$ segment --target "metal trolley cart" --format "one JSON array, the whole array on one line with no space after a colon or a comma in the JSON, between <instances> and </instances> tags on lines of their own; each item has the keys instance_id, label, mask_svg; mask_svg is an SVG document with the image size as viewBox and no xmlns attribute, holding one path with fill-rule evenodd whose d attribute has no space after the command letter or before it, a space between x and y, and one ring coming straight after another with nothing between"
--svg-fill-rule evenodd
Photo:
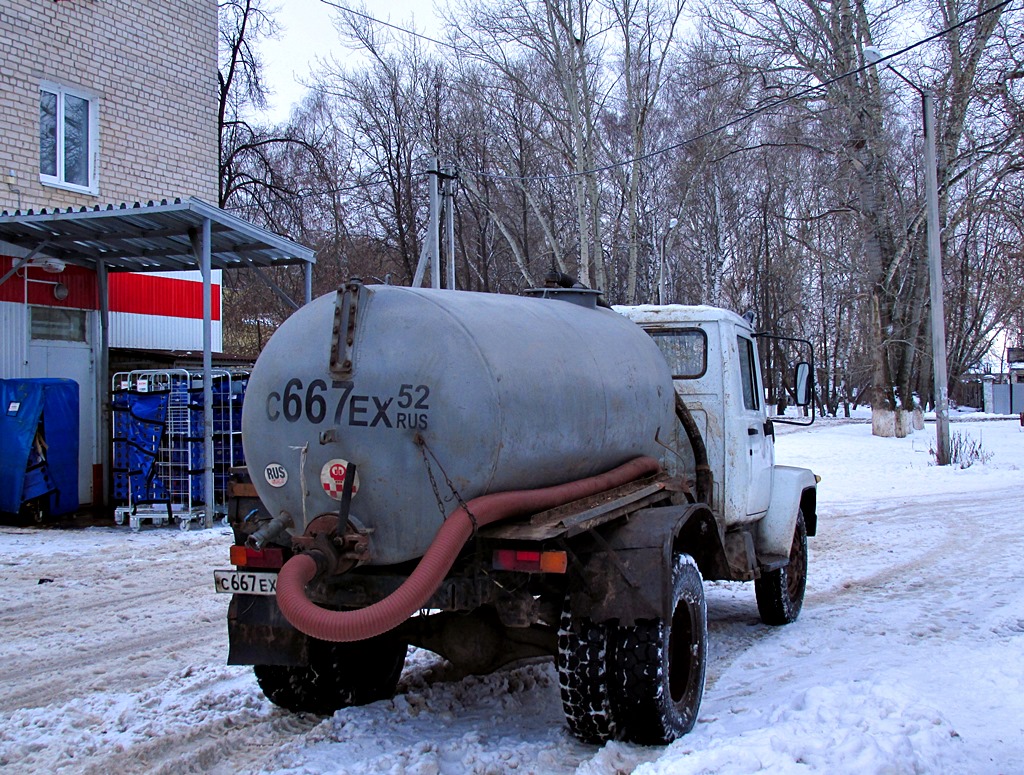
<instances>
[{"instance_id":1,"label":"metal trolley cart","mask_svg":"<svg viewBox=\"0 0 1024 775\"><path fill-rule=\"evenodd\" d=\"M140 370L115 374L112 387L114 498L124 505L115 509L115 522L122 525L127 520L133 530L139 530L143 519L162 526L175 519L184 531L195 521L204 521L207 496L204 490L205 439L202 373L179 369L166 370ZM226 495L228 475L232 466L244 465L241 437L241 410L248 378L248 373L217 370L212 373L213 425L214 513L226 514Z\"/></svg>"}]
</instances>

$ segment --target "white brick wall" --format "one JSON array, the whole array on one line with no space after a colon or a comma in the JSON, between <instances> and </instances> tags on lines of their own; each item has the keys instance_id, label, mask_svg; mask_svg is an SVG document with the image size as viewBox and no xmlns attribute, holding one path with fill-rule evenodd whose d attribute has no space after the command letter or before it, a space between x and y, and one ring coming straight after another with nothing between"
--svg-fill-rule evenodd
<instances>
[{"instance_id":1,"label":"white brick wall","mask_svg":"<svg viewBox=\"0 0 1024 775\"><path fill-rule=\"evenodd\" d=\"M196 196L216 205L217 196L217 0L62 0L3 0L4 11L0 14L0 210L72 207ZM39 82L56 82L99 94L99 192L95 197L41 185L39 178ZM13 168L20 196L10 188L7 176Z\"/></svg>"}]
</instances>

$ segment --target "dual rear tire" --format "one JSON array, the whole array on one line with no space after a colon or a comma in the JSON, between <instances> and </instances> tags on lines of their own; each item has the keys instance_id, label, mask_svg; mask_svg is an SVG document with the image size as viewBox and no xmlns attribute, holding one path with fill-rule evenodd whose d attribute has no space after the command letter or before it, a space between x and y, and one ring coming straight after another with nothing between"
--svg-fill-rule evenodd
<instances>
[{"instance_id":1,"label":"dual rear tire","mask_svg":"<svg viewBox=\"0 0 1024 775\"><path fill-rule=\"evenodd\" d=\"M670 614L625 625L598 623L574 615L567 594L559 620L557 666L563 708L570 731L583 742L598 744L613 739L648 745L665 745L688 733L696 723L705 684L708 645L706 604L702 576L692 556L679 555L674 559ZM394 637L384 636L356 643L309 642L309 665L299 667L258 665L254 669L258 683L269 700L288 710L328 715L343 707L365 704L393 696L403 667L407 645ZM795 621L801 610L807 575L807 535L802 513L798 515L788 566L764 574L754 583L758 609L765 624L780 625Z\"/></svg>"},{"instance_id":2,"label":"dual rear tire","mask_svg":"<svg viewBox=\"0 0 1024 775\"><path fill-rule=\"evenodd\" d=\"M308 646L309 664L302 666L257 665L253 669L259 686L269 700L280 707L296 712L330 715L341 708L369 703L393 697L404 665L407 649L406 643L396 638L385 635L365 641L338 643L309 639Z\"/></svg>"},{"instance_id":3,"label":"dual rear tire","mask_svg":"<svg viewBox=\"0 0 1024 775\"><path fill-rule=\"evenodd\" d=\"M638 620L631 625L599 624L572 615L567 595L560 622L557 664L563 708L570 731L584 742L595 743L616 739L649 745L667 744L690 731L695 724L705 684L707 645L707 616L702 577L691 556L678 555L673 566L671 612L668 616L647 620Z\"/></svg>"}]
</instances>

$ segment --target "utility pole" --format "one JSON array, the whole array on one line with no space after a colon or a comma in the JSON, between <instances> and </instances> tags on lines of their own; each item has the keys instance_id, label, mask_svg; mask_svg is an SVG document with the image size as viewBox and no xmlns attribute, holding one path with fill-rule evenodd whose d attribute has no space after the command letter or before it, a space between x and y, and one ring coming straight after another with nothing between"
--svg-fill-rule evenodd
<instances>
[{"instance_id":1,"label":"utility pole","mask_svg":"<svg viewBox=\"0 0 1024 775\"><path fill-rule=\"evenodd\" d=\"M441 289L440 254L440 204L438 180L440 175L438 158L434 156L429 174L429 227L432 238L431 243L431 287L435 289Z\"/></svg>"},{"instance_id":2,"label":"utility pole","mask_svg":"<svg viewBox=\"0 0 1024 775\"><path fill-rule=\"evenodd\" d=\"M429 178L428 188L429 192L428 228L427 235L423 243L413 282L411 287L421 287L429 263L431 272L431 288L441 289L441 243L440 224L443 212L447 244L446 256L447 260L446 283L449 289L455 290L454 196L454 182L457 176L448 170L441 172L438 159L434 157L427 171Z\"/></svg>"},{"instance_id":3,"label":"utility pole","mask_svg":"<svg viewBox=\"0 0 1024 775\"><path fill-rule=\"evenodd\" d=\"M452 290L456 289L454 224L455 176L451 170L445 170L442 176L443 187L442 192L445 221L447 255L446 262L447 287Z\"/></svg>"},{"instance_id":4,"label":"utility pole","mask_svg":"<svg viewBox=\"0 0 1024 775\"><path fill-rule=\"evenodd\" d=\"M931 324L931 335L934 364L934 383L936 410L937 464L941 466L950 464L950 447L948 405L948 382L944 316L943 282L940 235L935 128L934 96L931 89L921 90L925 141L925 171L927 210L927 230L930 288Z\"/></svg>"},{"instance_id":5,"label":"utility pole","mask_svg":"<svg viewBox=\"0 0 1024 775\"><path fill-rule=\"evenodd\" d=\"M948 405L948 380L944 317L943 283L938 196L934 95L931 89L923 89L886 62L886 67L921 95L924 132L924 167L926 194L927 243L930 292L930 320L933 363L934 396L936 420L936 463L941 466L950 464L950 447ZM864 57L869 63L874 64L886 58L877 47L869 46L864 49Z\"/></svg>"}]
</instances>

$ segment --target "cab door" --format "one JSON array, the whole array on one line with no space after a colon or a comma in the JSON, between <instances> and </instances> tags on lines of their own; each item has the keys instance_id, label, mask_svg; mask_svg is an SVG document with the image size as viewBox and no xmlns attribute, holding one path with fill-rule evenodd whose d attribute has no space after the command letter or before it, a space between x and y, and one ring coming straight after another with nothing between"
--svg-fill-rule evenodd
<instances>
[{"instance_id":1,"label":"cab door","mask_svg":"<svg viewBox=\"0 0 1024 775\"><path fill-rule=\"evenodd\" d=\"M759 373L757 353L753 339L743 334L737 334L738 357L737 362L740 371L741 425L745 427L746 439L746 512L749 517L765 514L771 501L772 477L774 462L774 434L764 408L764 393Z\"/></svg>"}]
</instances>

